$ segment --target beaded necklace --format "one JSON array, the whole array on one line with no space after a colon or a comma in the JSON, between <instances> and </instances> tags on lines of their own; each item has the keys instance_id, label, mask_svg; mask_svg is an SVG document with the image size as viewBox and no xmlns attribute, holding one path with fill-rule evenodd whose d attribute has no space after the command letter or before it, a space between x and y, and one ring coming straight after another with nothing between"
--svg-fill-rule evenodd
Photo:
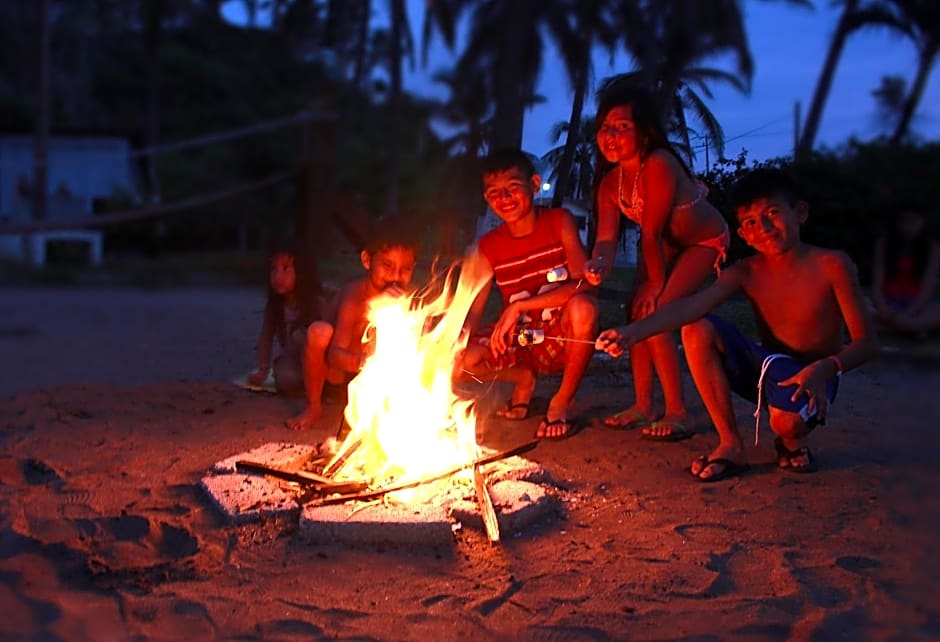
<instances>
[{"instance_id":1,"label":"beaded necklace","mask_svg":"<svg viewBox=\"0 0 940 642\"><path fill-rule=\"evenodd\" d=\"M644 164L641 164L634 177L632 189L631 198L629 202L625 200L623 187L624 179L624 171L622 166L619 166L619 185L618 189L619 203L622 212L631 220L639 224L644 203L638 192L638 180Z\"/></svg>"}]
</instances>

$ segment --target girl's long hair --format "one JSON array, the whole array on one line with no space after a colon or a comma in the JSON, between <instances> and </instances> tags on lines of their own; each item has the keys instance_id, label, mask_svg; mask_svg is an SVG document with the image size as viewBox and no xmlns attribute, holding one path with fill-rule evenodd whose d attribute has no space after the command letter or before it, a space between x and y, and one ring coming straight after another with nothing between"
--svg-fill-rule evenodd
<instances>
[{"instance_id":1,"label":"girl's long hair","mask_svg":"<svg viewBox=\"0 0 940 642\"><path fill-rule=\"evenodd\" d=\"M269 272L272 261L279 256L288 256L293 258L296 278L294 292L299 314L297 324L304 328L320 317L317 302L320 295L319 286L313 277L314 273L309 256L299 248L299 244L293 241L277 241L270 247L266 264ZM272 319L278 340L282 346L287 344L288 332L285 322L284 311L285 297L273 290L268 275L266 301L264 314Z\"/></svg>"}]
</instances>

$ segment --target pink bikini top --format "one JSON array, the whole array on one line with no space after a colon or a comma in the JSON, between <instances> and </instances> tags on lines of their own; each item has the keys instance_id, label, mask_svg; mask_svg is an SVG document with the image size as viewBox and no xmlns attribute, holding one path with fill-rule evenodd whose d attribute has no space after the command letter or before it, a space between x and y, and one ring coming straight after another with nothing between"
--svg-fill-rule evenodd
<instances>
[{"instance_id":1,"label":"pink bikini top","mask_svg":"<svg viewBox=\"0 0 940 642\"><path fill-rule=\"evenodd\" d=\"M644 203L642 198L639 196L638 187L639 176L643 168L642 163L635 175L632 188L631 198L629 202L624 199L623 185L624 181L623 168L619 166L618 192L620 209L627 218L639 225L641 224L641 216ZM700 180L695 181L698 193L692 200L682 203L674 205L673 209L687 209L692 207L705 198L708 194L708 187Z\"/></svg>"}]
</instances>

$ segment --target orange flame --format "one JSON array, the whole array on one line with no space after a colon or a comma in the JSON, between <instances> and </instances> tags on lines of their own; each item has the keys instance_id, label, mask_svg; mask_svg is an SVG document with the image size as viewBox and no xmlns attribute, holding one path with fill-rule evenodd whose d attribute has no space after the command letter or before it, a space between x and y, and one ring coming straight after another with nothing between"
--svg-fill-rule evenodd
<instances>
[{"instance_id":1,"label":"orange flame","mask_svg":"<svg viewBox=\"0 0 940 642\"><path fill-rule=\"evenodd\" d=\"M359 373L349 384L349 400L344 414L351 431L337 453L337 458L349 451L349 459L334 473L334 478L415 479L452 468L480 456L476 440L476 414L473 401L459 397L452 389L452 377L457 360L467 341L464 323L474 299L491 277L490 269L476 257L462 260L457 279L455 267L448 271L441 294L428 301L409 297L380 296L370 304L369 327L374 330L374 349Z\"/></svg>"}]
</instances>

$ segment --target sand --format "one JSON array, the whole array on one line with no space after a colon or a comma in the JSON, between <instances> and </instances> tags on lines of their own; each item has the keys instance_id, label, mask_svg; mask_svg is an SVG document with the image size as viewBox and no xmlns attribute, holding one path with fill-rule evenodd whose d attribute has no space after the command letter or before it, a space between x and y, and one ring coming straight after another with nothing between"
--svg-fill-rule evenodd
<instances>
[{"instance_id":1,"label":"sand","mask_svg":"<svg viewBox=\"0 0 940 642\"><path fill-rule=\"evenodd\" d=\"M262 294L249 290L4 289L0 290L0 506L0 640L27 640L931 640L940 639L940 565L933 553L939 531L940 361L882 358L845 377L829 425L812 436L821 471L806 476L776 470L769 430L749 453L753 470L745 476L719 484L699 484L687 472L688 463L717 443L690 383L687 387L698 435L675 445L642 441L638 432L614 432L593 424L571 440L542 444L528 455L565 483L561 514L491 545L478 532L460 531L452 547L442 549L309 545L289 519L229 527L198 490L197 483L213 462L271 441L319 442L335 431L341 409L332 405L314 431L293 434L282 421L300 408L299 401L240 390L228 382L252 367ZM577 412L586 419L602 417L630 401L629 376L618 364L598 362L584 382ZM485 442L500 448L529 440L537 426L535 417L518 423L486 418L479 429ZM540 383L534 409L543 411L556 380ZM482 398L484 411L504 400L505 390L495 389ZM736 405L743 430L752 430L751 406Z\"/></svg>"}]
</instances>

